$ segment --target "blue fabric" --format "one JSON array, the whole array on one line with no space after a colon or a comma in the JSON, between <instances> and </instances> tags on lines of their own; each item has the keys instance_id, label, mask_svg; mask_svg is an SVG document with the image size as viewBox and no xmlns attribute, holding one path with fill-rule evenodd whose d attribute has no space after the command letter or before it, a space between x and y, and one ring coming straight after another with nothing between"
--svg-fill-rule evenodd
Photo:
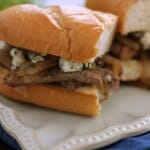
<instances>
[{"instance_id":1,"label":"blue fabric","mask_svg":"<svg viewBox=\"0 0 150 150\"><path fill-rule=\"evenodd\" d=\"M147 134L139 135L141 136L130 137L120 141L116 143L100 149L99 150L107 149L108 150L150 150L150 133L145 133Z\"/></svg>"},{"instance_id":2,"label":"blue fabric","mask_svg":"<svg viewBox=\"0 0 150 150\"><path fill-rule=\"evenodd\" d=\"M8 147L9 145L12 149L17 150L21 150L20 146L19 145L16 141L15 139L14 139L9 135L5 132L1 125L0 126L0 140L6 143L7 145L8 143Z\"/></svg>"},{"instance_id":3,"label":"blue fabric","mask_svg":"<svg viewBox=\"0 0 150 150\"><path fill-rule=\"evenodd\" d=\"M102 148L97 150L105 150L103 149L110 150L150 150L150 133L148 133L138 136L127 138L116 143ZM21 150L20 146L19 145L15 139L14 139L4 131L4 130L0 125L0 140L4 141L6 143L12 148L15 150Z\"/></svg>"}]
</instances>

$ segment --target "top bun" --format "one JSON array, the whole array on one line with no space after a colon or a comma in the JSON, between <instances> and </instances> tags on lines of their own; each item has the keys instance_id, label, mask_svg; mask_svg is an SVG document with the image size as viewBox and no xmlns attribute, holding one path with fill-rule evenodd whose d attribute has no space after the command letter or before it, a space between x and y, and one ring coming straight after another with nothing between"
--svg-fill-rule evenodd
<instances>
[{"instance_id":1,"label":"top bun","mask_svg":"<svg viewBox=\"0 0 150 150\"><path fill-rule=\"evenodd\" d=\"M117 21L117 17L111 14L107 14L105 13L92 11L88 9L80 7L55 6L51 6L44 8L40 8L34 5L20 5L9 8L0 12L0 40L4 41L12 45L23 48L43 53L47 53L72 60L80 62L88 62L94 58L98 55L102 55L109 50L110 45L112 41L115 30L116 23Z\"/></svg>"},{"instance_id":2,"label":"top bun","mask_svg":"<svg viewBox=\"0 0 150 150\"><path fill-rule=\"evenodd\" d=\"M100 10L106 12L110 12L115 14L119 16L119 19L118 30L121 34L125 35L131 32L144 31L150 31L150 0L87 0L87 7L97 10Z\"/></svg>"}]
</instances>

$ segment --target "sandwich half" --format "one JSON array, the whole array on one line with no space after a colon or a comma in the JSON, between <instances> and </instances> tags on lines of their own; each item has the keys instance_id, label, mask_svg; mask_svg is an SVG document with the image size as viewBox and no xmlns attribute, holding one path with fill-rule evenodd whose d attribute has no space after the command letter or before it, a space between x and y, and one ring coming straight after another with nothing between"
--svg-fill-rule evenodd
<instances>
[{"instance_id":1,"label":"sandwich half","mask_svg":"<svg viewBox=\"0 0 150 150\"><path fill-rule=\"evenodd\" d=\"M118 23L117 31L114 42L113 43L110 50L112 55L120 59L122 66L123 72L121 78L122 82L132 82L137 83L141 86L145 86L149 88L150 86L150 18L150 1L148 0L95 0L87 0L87 7L97 10L100 10L105 12L109 12L115 14L119 16Z\"/></svg>"},{"instance_id":2,"label":"sandwich half","mask_svg":"<svg viewBox=\"0 0 150 150\"><path fill-rule=\"evenodd\" d=\"M0 61L1 65L0 70L0 93L5 96L12 98L12 99L37 105L58 110L91 116L94 116L99 114L101 104L109 95L109 89L112 87L116 89L119 84L119 77L121 73L121 66L118 65L117 69L113 69L115 68L112 60L117 61L115 58L106 54L110 48L115 32L117 21L117 17L111 14L94 11L85 8L79 7L55 6L51 6L44 8L40 8L34 5L19 5L7 9L0 12Z\"/></svg>"}]
</instances>

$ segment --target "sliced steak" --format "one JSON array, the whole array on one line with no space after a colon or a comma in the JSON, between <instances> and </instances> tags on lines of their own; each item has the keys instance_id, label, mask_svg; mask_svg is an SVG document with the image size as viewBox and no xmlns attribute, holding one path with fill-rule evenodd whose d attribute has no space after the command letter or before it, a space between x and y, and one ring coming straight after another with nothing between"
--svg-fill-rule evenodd
<instances>
[{"instance_id":1,"label":"sliced steak","mask_svg":"<svg viewBox=\"0 0 150 150\"><path fill-rule=\"evenodd\" d=\"M46 71L43 72L39 74L33 75L27 75L21 76L17 74L18 73L14 71L10 71L10 72L5 78L5 83L9 85L10 86L19 86L33 84L58 84L64 87L68 87L73 89L77 87L88 85L94 85L100 87L101 87L105 84L111 85L113 87L117 88L119 84L119 79L114 75L107 69L103 69L97 68L94 70L84 70L80 72L65 73L57 69L53 69Z\"/></svg>"}]
</instances>

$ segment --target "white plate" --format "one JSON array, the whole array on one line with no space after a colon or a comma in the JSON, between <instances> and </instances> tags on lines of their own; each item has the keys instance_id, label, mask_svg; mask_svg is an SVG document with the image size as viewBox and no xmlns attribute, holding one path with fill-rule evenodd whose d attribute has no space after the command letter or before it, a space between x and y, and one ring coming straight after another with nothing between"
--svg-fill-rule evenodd
<instances>
[{"instance_id":1,"label":"white plate","mask_svg":"<svg viewBox=\"0 0 150 150\"><path fill-rule=\"evenodd\" d=\"M126 87L122 87L118 93L113 93L111 98L104 104L101 115L95 118L91 118L63 113L59 112L23 104L11 101L3 97L0 97L0 121L4 129L18 141L22 148L27 150L38 149L44 150L53 149L61 149L59 150L68 149L88 149L100 147L104 146L123 138L128 136L140 134L150 130L150 93L149 91L136 88Z\"/></svg>"}]
</instances>

